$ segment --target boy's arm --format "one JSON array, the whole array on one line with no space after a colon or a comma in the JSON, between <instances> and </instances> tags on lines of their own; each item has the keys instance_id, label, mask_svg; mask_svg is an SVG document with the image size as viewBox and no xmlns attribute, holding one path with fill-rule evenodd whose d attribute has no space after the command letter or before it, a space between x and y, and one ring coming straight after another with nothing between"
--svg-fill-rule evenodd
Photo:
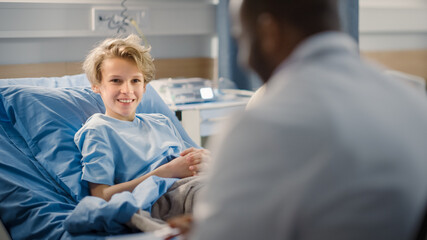
<instances>
[{"instance_id":1,"label":"boy's arm","mask_svg":"<svg viewBox=\"0 0 427 240\"><path fill-rule=\"evenodd\" d=\"M155 175L159 177L168 178L183 178L193 176L193 171L189 169L189 158L185 156L181 156L174 159L170 162L159 167L151 172L130 181L117 184L113 185L102 184L98 184L89 182L90 194L93 196L99 197L107 201L109 201L114 194L119 193L124 191L128 191L132 192L136 186L149 177Z\"/></svg>"},{"instance_id":2,"label":"boy's arm","mask_svg":"<svg viewBox=\"0 0 427 240\"><path fill-rule=\"evenodd\" d=\"M119 193L124 191L128 191L132 192L137 185L149 177L153 175L154 171L147 174L133 180L113 185L101 184L93 183L89 182L90 194L97 197L104 199L105 201L109 201L114 194Z\"/></svg>"}]
</instances>

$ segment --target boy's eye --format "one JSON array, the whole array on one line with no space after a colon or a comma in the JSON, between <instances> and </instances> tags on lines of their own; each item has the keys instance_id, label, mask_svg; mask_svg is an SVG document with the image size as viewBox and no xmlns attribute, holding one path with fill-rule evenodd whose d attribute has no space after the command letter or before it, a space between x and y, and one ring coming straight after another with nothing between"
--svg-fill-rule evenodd
<instances>
[{"instance_id":1,"label":"boy's eye","mask_svg":"<svg viewBox=\"0 0 427 240\"><path fill-rule=\"evenodd\" d=\"M117 83L121 81L118 79L111 79L110 81L114 83Z\"/></svg>"},{"instance_id":2,"label":"boy's eye","mask_svg":"<svg viewBox=\"0 0 427 240\"><path fill-rule=\"evenodd\" d=\"M137 83L141 82L141 80L139 79L133 79L132 82Z\"/></svg>"}]
</instances>

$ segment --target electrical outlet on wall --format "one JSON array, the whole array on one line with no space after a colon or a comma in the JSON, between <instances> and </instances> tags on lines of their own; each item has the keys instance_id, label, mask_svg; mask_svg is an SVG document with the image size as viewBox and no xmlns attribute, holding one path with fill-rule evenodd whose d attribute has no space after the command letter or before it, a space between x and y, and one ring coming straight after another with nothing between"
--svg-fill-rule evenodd
<instances>
[{"instance_id":1,"label":"electrical outlet on wall","mask_svg":"<svg viewBox=\"0 0 427 240\"><path fill-rule=\"evenodd\" d=\"M92 31L111 33L118 33L133 32L134 27L130 21L134 21L138 27L145 30L149 28L149 13L148 9L143 8L137 9L131 9L109 8L92 8Z\"/></svg>"}]
</instances>

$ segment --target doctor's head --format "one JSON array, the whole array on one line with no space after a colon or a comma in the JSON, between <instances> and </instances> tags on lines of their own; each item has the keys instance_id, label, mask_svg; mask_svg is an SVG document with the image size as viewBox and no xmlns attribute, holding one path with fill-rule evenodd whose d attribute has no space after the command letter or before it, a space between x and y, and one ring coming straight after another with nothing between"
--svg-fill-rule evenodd
<instances>
[{"instance_id":1,"label":"doctor's head","mask_svg":"<svg viewBox=\"0 0 427 240\"><path fill-rule=\"evenodd\" d=\"M141 39L135 35L131 35L126 38L107 39L91 51L84 62L83 68L92 86L93 91L100 94L106 108L105 115L121 120L132 121L135 116L136 109L141 101L146 88L146 84L153 79L155 70L152 57L149 52L151 50L140 45Z\"/></svg>"},{"instance_id":2,"label":"doctor's head","mask_svg":"<svg viewBox=\"0 0 427 240\"><path fill-rule=\"evenodd\" d=\"M303 40L312 35L325 31L332 31L339 30L340 26L337 8L337 0L234 0L230 0L230 12L233 20L232 29L232 33L238 43L239 57L239 61L243 66L252 68L261 78L264 82L268 81L276 67L288 57L292 52Z\"/></svg>"}]
</instances>

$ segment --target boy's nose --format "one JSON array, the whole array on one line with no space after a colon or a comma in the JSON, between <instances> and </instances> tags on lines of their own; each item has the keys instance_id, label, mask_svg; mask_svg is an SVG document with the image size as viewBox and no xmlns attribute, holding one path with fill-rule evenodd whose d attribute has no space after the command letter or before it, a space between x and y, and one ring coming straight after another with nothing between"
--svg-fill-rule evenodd
<instances>
[{"instance_id":1,"label":"boy's nose","mask_svg":"<svg viewBox=\"0 0 427 240\"><path fill-rule=\"evenodd\" d=\"M125 83L122 85L121 92L124 93L132 93L133 91L133 89L131 83Z\"/></svg>"}]
</instances>

